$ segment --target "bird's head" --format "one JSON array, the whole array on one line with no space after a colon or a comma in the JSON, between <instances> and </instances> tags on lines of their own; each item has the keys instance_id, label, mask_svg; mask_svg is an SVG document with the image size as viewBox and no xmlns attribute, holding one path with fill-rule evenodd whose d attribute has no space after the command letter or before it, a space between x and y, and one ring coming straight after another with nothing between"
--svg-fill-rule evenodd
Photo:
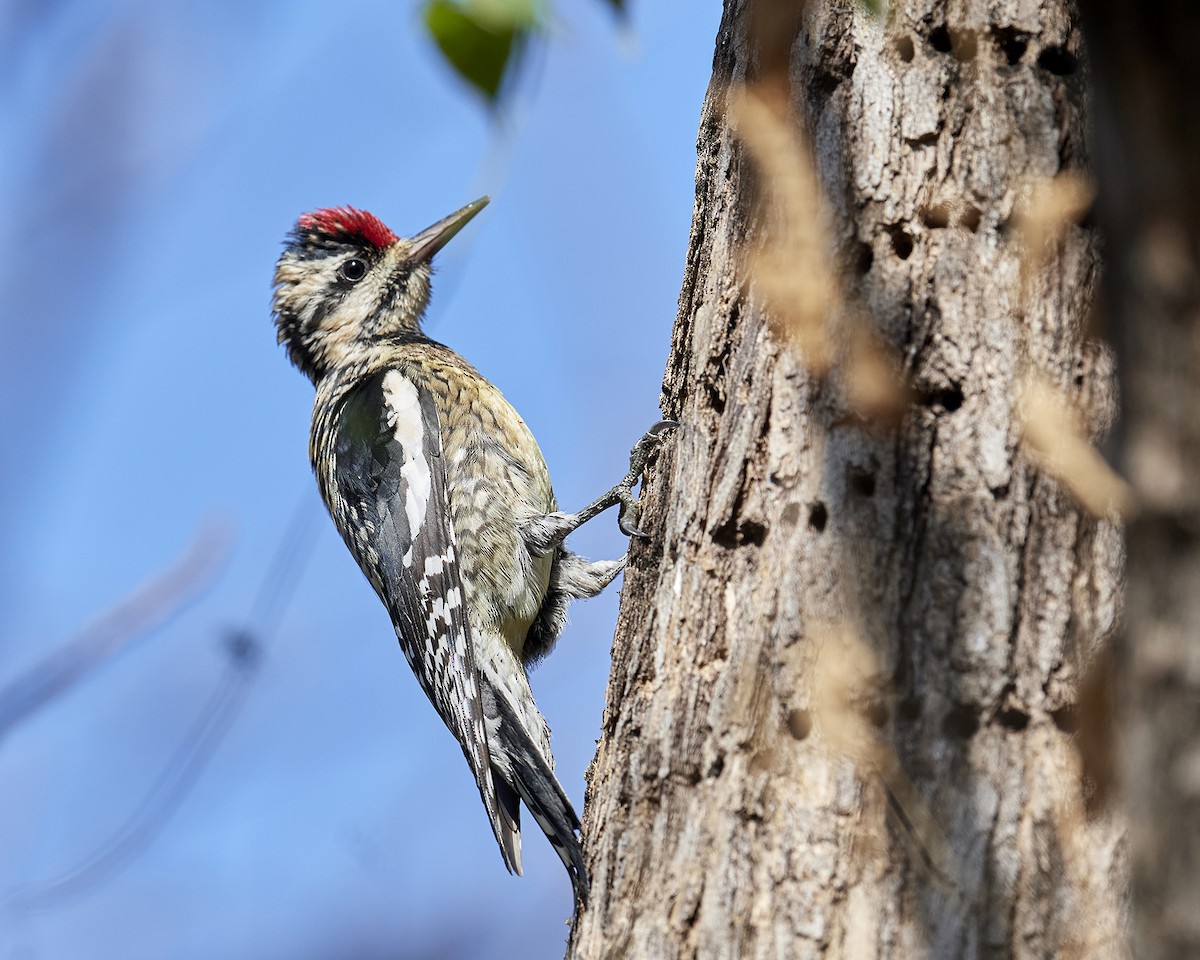
<instances>
[{"instance_id":1,"label":"bird's head","mask_svg":"<svg viewBox=\"0 0 1200 960\"><path fill-rule=\"evenodd\" d=\"M280 344L286 345L291 361L316 383L332 369L353 364L368 355L372 345L399 334L418 332L420 321L429 299L432 257L489 202L487 196L471 203L411 238L400 238L372 214L349 207L323 209L301 216L287 239L275 271L273 309Z\"/></svg>"}]
</instances>

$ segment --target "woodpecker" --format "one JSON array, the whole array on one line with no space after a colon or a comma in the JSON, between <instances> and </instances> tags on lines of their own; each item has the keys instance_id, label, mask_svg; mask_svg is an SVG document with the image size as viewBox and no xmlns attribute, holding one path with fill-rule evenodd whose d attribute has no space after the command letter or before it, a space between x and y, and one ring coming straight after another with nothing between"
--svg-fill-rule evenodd
<instances>
[{"instance_id":1,"label":"woodpecker","mask_svg":"<svg viewBox=\"0 0 1200 960\"><path fill-rule=\"evenodd\" d=\"M675 423L661 420L631 450L629 472L618 484L578 513L559 512L543 455L525 423L497 389L458 354L422 333L421 320L429 300L433 256L490 201L484 196L410 238L400 238L371 213L348 207L323 209L300 216L275 267L273 309L279 343L316 388L309 451L322 498L342 538L390 615L401 649L426 695L463 749L508 871L521 874L520 802L525 804L566 866L577 902L586 903L588 886L575 812L554 773L548 726L532 697L526 670L550 650L564 627L570 599L595 596L615 578L625 560L588 561L563 546L566 535L607 508L620 504L619 527L637 537L635 486L649 457Z\"/></svg>"}]
</instances>

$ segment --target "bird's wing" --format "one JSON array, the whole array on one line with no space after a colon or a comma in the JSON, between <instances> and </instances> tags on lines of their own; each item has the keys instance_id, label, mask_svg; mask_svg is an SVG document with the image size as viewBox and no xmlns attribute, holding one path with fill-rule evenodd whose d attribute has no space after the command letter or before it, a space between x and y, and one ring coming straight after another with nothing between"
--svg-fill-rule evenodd
<instances>
[{"instance_id":1,"label":"bird's wing","mask_svg":"<svg viewBox=\"0 0 1200 960\"><path fill-rule=\"evenodd\" d=\"M437 411L430 389L393 369L370 378L347 396L340 412L333 443L339 489L348 516L337 520L347 544L388 608L400 645L421 686L461 746L474 775L508 870L520 872L520 834L509 804L500 802L492 775L480 683L465 602L455 539L446 497L446 479ZM371 530L370 542L357 542L354 530Z\"/></svg>"}]
</instances>

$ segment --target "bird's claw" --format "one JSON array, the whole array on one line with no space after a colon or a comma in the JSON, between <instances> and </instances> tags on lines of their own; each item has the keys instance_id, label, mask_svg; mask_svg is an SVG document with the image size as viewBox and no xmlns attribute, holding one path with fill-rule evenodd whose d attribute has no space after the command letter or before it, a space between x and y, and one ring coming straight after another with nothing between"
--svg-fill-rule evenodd
<instances>
[{"instance_id":1,"label":"bird's claw","mask_svg":"<svg viewBox=\"0 0 1200 960\"><path fill-rule=\"evenodd\" d=\"M679 427L679 422L672 420L661 420L650 427L637 442L631 450L630 457L630 470L622 484L632 488L640 478L651 456L655 453L662 442L670 433Z\"/></svg>"},{"instance_id":2,"label":"bird's claw","mask_svg":"<svg viewBox=\"0 0 1200 960\"><path fill-rule=\"evenodd\" d=\"M649 535L636 527L640 514L640 505L637 498L633 496L631 489L621 486L619 496L620 510L618 516L618 527L627 536L639 539L649 539Z\"/></svg>"},{"instance_id":3,"label":"bird's claw","mask_svg":"<svg viewBox=\"0 0 1200 960\"><path fill-rule=\"evenodd\" d=\"M619 529L626 535L640 539L649 539L649 535L636 527L640 513L639 499L634 497L632 490L642 477L647 463L663 441L670 433L679 427L679 422L672 420L661 420L650 427L636 443L630 452L630 470L617 489L616 494L621 507L618 518Z\"/></svg>"}]
</instances>

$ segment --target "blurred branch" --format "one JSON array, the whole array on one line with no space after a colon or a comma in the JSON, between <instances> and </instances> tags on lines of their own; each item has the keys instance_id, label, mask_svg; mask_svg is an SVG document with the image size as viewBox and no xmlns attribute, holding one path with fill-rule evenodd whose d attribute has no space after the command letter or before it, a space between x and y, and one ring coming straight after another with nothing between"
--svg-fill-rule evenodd
<instances>
[{"instance_id":1,"label":"blurred branch","mask_svg":"<svg viewBox=\"0 0 1200 960\"><path fill-rule=\"evenodd\" d=\"M217 525L210 523L201 528L187 553L173 566L146 582L116 607L93 622L73 641L0 690L0 739L14 726L53 699L65 693L90 673L137 640L163 625L201 595L210 585L225 556L227 536Z\"/></svg>"}]
</instances>

